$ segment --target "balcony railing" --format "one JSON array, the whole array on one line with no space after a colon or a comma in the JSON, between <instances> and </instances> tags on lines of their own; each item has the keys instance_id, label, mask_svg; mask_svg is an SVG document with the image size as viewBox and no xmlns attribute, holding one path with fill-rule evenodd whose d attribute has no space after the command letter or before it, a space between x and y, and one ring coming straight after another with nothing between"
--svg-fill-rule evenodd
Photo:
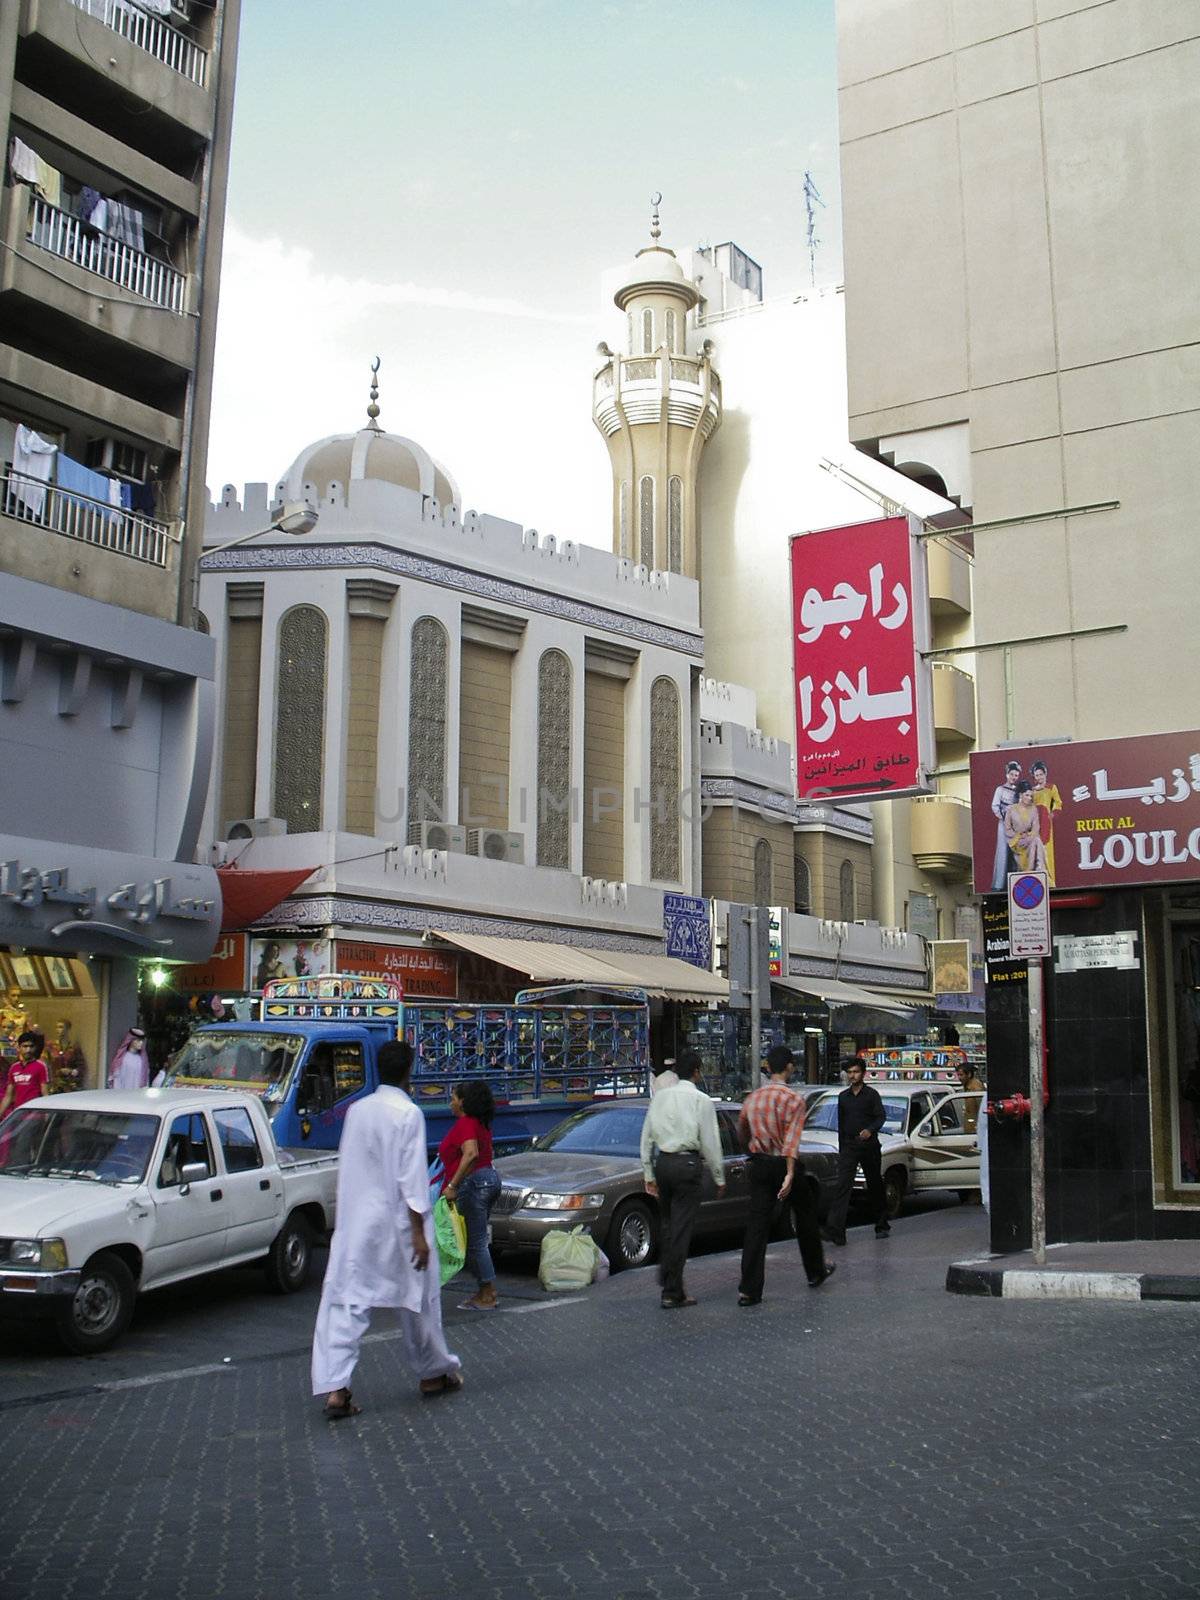
<instances>
[{"instance_id":1,"label":"balcony railing","mask_svg":"<svg viewBox=\"0 0 1200 1600\"><path fill-rule=\"evenodd\" d=\"M63 490L7 468L0 477L0 507L5 515L35 526L162 568L169 566L171 546L178 542L169 525L71 491Z\"/></svg>"},{"instance_id":2,"label":"balcony railing","mask_svg":"<svg viewBox=\"0 0 1200 1600\"><path fill-rule=\"evenodd\" d=\"M185 308L186 278L174 268L117 239L97 230L50 204L31 191L28 238L35 245L100 276L162 308L182 314Z\"/></svg>"},{"instance_id":3,"label":"balcony railing","mask_svg":"<svg viewBox=\"0 0 1200 1600\"><path fill-rule=\"evenodd\" d=\"M101 21L114 31L202 88L207 83L208 54L178 30L160 19L122 0L70 0L77 8Z\"/></svg>"}]
</instances>

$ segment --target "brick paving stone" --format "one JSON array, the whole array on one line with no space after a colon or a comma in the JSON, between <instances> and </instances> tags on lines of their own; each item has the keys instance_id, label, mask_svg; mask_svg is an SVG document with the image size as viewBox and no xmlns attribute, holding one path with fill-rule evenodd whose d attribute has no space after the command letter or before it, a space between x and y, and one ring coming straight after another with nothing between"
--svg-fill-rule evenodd
<instances>
[{"instance_id":1,"label":"brick paving stone","mask_svg":"<svg viewBox=\"0 0 1200 1600\"><path fill-rule=\"evenodd\" d=\"M0 1539L0 1598L10 1600L440 1600L452 1592L480 1600L735 1600L749 1595L804 1600L1161 1600L1198 1595L1194 1440L1200 1430L1200 1345L1189 1305L1006 1301L944 1294L945 1263L975 1249L979 1215L955 1209L901 1222L884 1250L854 1229L833 1283L814 1297L804 1283L794 1247L772 1247L764 1305L751 1317L736 1308L737 1255L704 1255L688 1265L696 1309L664 1317L651 1273L620 1274L579 1301L535 1316L446 1317L468 1379L464 1394L421 1402L383 1314L354 1381L362 1418L330 1426L307 1391L307 1343L316 1295L270 1300L239 1280L139 1307L128 1350L97 1361L57 1358L0 1339L0 1363L20 1370L0 1399L0 1447L8 1481L40 1486ZM142 1375L163 1380L142 1387L97 1392L95 1384ZM229 1367L171 1379L228 1352Z\"/></svg>"}]
</instances>

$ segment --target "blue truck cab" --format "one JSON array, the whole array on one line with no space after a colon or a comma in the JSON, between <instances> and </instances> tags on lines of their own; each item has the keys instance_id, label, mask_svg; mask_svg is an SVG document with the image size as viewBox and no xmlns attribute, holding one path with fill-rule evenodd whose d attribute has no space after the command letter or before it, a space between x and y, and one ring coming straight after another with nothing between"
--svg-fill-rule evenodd
<instances>
[{"instance_id":1,"label":"blue truck cab","mask_svg":"<svg viewBox=\"0 0 1200 1600\"><path fill-rule=\"evenodd\" d=\"M281 1148L336 1149L349 1105L378 1086L377 1051L387 1041L406 1037L415 1053L411 1095L425 1114L429 1147L435 1149L453 1122L450 1098L453 1087L469 1078L486 1078L497 1104L492 1136L498 1150L522 1145L560 1121L567 1112L593 1099L647 1093L649 1078L649 1004L645 991L623 988L600 991L567 986L523 991L512 1004L404 1001L400 986L392 980L329 975L271 981L264 989L258 1022L208 1024L196 1029L170 1064L163 1083L177 1087L235 1089L260 1095Z\"/></svg>"}]
</instances>

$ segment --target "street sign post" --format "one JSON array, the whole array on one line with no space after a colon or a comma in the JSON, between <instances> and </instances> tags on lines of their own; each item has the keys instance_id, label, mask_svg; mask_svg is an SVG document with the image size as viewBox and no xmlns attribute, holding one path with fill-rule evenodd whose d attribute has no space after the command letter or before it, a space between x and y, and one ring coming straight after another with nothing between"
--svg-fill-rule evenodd
<instances>
[{"instance_id":1,"label":"street sign post","mask_svg":"<svg viewBox=\"0 0 1200 1600\"><path fill-rule=\"evenodd\" d=\"M1009 935L1011 956L1028 958L1028 972L1031 1224L1031 1242L1035 1264L1043 1266L1046 1258L1044 1088L1043 1040L1044 1036L1042 959L1051 953L1048 874L1041 870L1008 874Z\"/></svg>"}]
</instances>

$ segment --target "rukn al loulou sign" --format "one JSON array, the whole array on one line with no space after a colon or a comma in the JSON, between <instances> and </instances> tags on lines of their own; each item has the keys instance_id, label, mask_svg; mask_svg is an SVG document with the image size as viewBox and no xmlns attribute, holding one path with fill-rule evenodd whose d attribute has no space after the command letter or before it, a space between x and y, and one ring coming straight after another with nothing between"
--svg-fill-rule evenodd
<instances>
[{"instance_id":1,"label":"rukn al loulou sign","mask_svg":"<svg viewBox=\"0 0 1200 1600\"><path fill-rule=\"evenodd\" d=\"M891 798L926 791L933 752L931 669L924 653L929 643L929 610L924 549L907 517L900 517L797 534L790 546L798 798L802 800L829 798Z\"/></svg>"},{"instance_id":2,"label":"rukn al loulou sign","mask_svg":"<svg viewBox=\"0 0 1200 1600\"><path fill-rule=\"evenodd\" d=\"M974 882L976 893L1004 893L1009 873L1046 872L1049 888L1080 889L1200 880L1200 730L1088 742L1023 746L970 755Z\"/></svg>"}]
</instances>

